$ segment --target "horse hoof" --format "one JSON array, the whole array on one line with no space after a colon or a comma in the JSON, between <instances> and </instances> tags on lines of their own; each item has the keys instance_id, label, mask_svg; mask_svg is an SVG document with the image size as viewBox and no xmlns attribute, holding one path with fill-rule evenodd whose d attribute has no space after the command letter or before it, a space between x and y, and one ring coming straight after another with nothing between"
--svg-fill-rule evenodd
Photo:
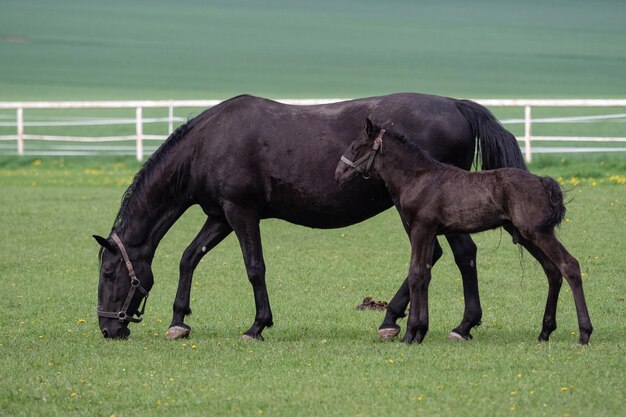
<instances>
[{"instance_id":1,"label":"horse hoof","mask_svg":"<svg viewBox=\"0 0 626 417\"><path fill-rule=\"evenodd\" d=\"M448 340L457 341L463 341L468 340L458 333L457 333L453 331L447 335Z\"/></svg>"},{"instance_id":2,"label":"horse hoof","mask_svg":"<svg viewBox=\"0 0 626 417\"><path fill-rule=\"evenodd\" d=\"M242 341L247 342L259 340L257 341L264 341L264 338L260 334L256 337L251 336L251 335L243 333L241 337Z\"/></svg>"},{"instance_id":3,"label":"horse hoof","mask_svg":"<svg viewBox=\"0 0 626 417\"><path fill-rule=\"evenodd\" d=\"M171 326L166 333L166 338L169 340L173 340L183 338L187 338L191 332L191 328L180 326Z\"/></svg>"},{"instance_id":4,"label":"horse hoof","mask_svg":"<svg viewBox=\"0 0 626 417\"><path fill-rule=\"evenodd\" d=\"M378 329L378 333L380 341L387 341L392 339L396 337L400 332L400 328L386 328L382 329Z\"/></svg>"}]
</instances>

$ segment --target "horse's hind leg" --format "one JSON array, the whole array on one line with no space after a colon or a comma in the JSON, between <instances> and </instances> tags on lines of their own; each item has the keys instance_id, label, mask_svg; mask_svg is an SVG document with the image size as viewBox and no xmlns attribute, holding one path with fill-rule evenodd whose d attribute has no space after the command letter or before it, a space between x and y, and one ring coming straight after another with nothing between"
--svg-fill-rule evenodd
<instances>
[{"instance_id":1,"label":"horse's hind leg","mask_svg":"<svg viewBox=\"0 0 626 417\"><path fill-rule=\"evenodd\" d=\"M466 234L447 234L446 238L452 249L455 261L461 273L462 279L465 305L463 318L460 324L449 333L448 338L452 340L467 340L472 338L470 332L472 328L481 324L482 314L479 292L476 263L477 248L470 235Z\"/></svg>"},{"instance_id":2,"label":"horse's hind leg","mask_svg":"<svg viewBox=\"0 0 626 417\"><path fill-rule=\"evenodd\" d=\"M571 289L574 298L578 319L579 329L580 333L579 340L580 344L587 344L593 329L589 316L583 290L581 273L579 265L577 261L563 246L558 240L552 231L552 233L540 234L531 242L538 247L558 268L567 281Z\"/></svg>"},{"instance_id":3,"label":"horse's hind leg","mask_svg":"<svg viewBox=\"0 0 626 417\"><path fill-rule=\"evenodd\" d=\"M184 252L180 262L180 271L179 282L175 300L173 306L173 317L166 335L168 339L176 339L188 336L191 330L189 326L184 323L185 316L191 314L190 303L190 298L191 286L194 272L201 259L212 249L221 242L224 238L230 234L232 230L228 223L209 217L197 235Z\"/></svg>"},{"instance_id":4,"label":"horse's hind leg","mask_svg":"<svg viewBox=\"0 0 626 417\"><path fill-rule=\"evenodd\" d=\"M477 277L476 262L477 248L470 236L465 234L452 234L446 236L454 255L457 266L461 272L464 292L465 306L463 318L459 326L452 330L448 337L453 340L467 340L472 338L470 332L473 327L480 325L482 316ZM405 317L405 311L409 303L408 277L388 305L386 316L378 331L380 340L390 340L399 334L401 328L396 323L399 318ZM438 241L435 241L432 263L433 267L443 253Z\"/></svg>"},{"instance_id":5,"label":"horse's hind leg","mask_svg":"<svg viewBox=\"0 0 626 417\"><path fill-rule=\"evenodd\" d=\"M273 320L265 278L265 266L263 256L259 223L260 221L256 209L225 203L224 210L228 222L233 229L239 241L248 277L253 289L256 311L254 324L241 336L245 340L257 339L264 340L261 334L265 327L273 326Z\"/></svg>"},{"instance_id":6,"label":"horse's hind leg","mask_svg":"<svg viewBox=\"0 0 626 417\"><path fill-rule=\"evenodd\" d=\"M513 237L515 242L520 243L541 265L547 277L549 286L547 299L544 314L541 333L538 338L539 341L548 341L551 334L557 327L556 316L557 305L562 282L562 275L558 267L546 256L544 252L529 241L521 236L517 230L511 225L504 227Z\"/></svg>"}]
</instances>

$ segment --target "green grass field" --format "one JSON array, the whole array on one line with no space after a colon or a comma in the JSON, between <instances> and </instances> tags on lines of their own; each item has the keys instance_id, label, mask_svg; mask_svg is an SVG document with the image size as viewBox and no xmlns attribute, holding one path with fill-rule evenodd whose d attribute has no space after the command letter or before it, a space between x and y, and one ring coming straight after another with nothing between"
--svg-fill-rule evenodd
<instances>
[{"instance_id":1,"label":"green grass field","mask_svg":"<svg viewBox=\"0 0 626 417\"><path fill-rule=\"evenodd\" d=\"M143 324L133 325L129 341L104 341L95 316L99 247L90 235L108 233L124 190L140 165L130 157L64 158L0 157L0 416L404 416L623 416L626 360L625 244L626 160L622 153L609 154L535 155L530 170L559 179L571 200L559 237L581 264L587 300L595 329L588 347L579 347L572 293L563 286L558 312L558 328L549 343L537 344L547 289L546 278L532 258L511 244L509 236L497 230L476 235L483 320L470 343L452 343L445 338L463 315L461 279L448 248L434 270L430 289L431 329L422 346L378 342L376 332L383 313L354 309L366 295L388 301L407 272L409 244L393 210L351 228L319 231L268 219L262 225L269 288L276 326L265 331L266 342L242 343L240 336L254 318L254 303L236 239L231 235L198 266L192 294L191 338L177 342L164 340L177 283L179 256L203 223L203 214L195 208L186 213L162 241L153 265L156 280ZM457 97L626 98L626 3L619 1L514 1L447 2L301 1L121 2L9 0L0 3L0 100L66 100L227 98L244 92L272 97L359 97L401 91L417 91ZM535 135L589 135L624 136L622 121L533 126ZM133 134L132 125L112 129L78 127L51 134ZM619 113L624 109L560 110L558 116ZM519 110L494 109L500 119L523 117ZM554 117L554 109L533 111L533 117ZM146 126L146 133L164 133L164 124ZM15 119L14 112L0 112L0 121ZM106 117L133 117L131 113L109 112ZM0 135L15 133L10 127L0 127ZM507 125L518 136L523 126ZM68 117L49 111L44 117ZM96 111L71 117L102 115ZM31 128L28 133L43 133L43 128Z\"/></svg>"},{"instance_id":2,"label":"green grass field","mask_svg":"<svg viewBox=\"0 0 626 417\"><path fill-rule=\"evenodd\" d=\"M479 273L484 316L472 342L452 343L445 337L461 318L463 306L460 278L448 251L435 269L431 286L431 330L421 346L377 342L376 331L383 314L354 309L364 296L388 300L406 274L409 246L393 210L364 223L343 230L316 231L269 219L262 224L270 293L277 325L265 331L266 342L242 343L239 338L254 316L254 304L236 240L231 235L199 265L192 293L191 339L166 342L164 335L170 320L180 254L204 220L200 210L192 209L178 222L162 242L154 262L155 282L144 323L133 326L129 341L107 342L100 335L95 314L98 246L90 234L107 234L118 207L120 197L138 165L127 159L4 159L0 160L0 216L4 221L0 234L0 280L4 291L0 301L0 353L0 414L10 416L131 415L311 415L503 415L614 416L623 413L626 338L624 262L626 171L623 166L603 167L603 177L576 177L594 171L583 164L550 165L549 173L561 178L572 199L559 237L582 264L585 290L595 330L589 347L577 346L577 325L571 292L564 286L558 311L559 327L549 343L536 344L548 285L539 267L528 254L521 255L508 236L498 231L477 234Z\"/></svg>"}]
</instances>

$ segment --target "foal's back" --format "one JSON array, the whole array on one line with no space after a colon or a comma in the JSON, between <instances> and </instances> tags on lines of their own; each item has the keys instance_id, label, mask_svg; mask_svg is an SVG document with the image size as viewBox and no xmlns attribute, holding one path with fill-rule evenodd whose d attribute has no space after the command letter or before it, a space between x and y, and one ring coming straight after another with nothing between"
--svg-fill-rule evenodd
<instances>
[{"instance_id":1,"label":"foal's back","mask_svg":"<svg viewBox=\"0 0 626 417\"><path fill-rule=\"evenodd\" d=\"M469 172L447 165L439 164L435 168L417 176L411 187L415 192L404 198L419 199L417 215L423 219L438 224L438 233L462 232L471 233L496 228L510 222L525 235L546 229L546 217L551 214L562 200L559 184L550 178L537 176L524 170L513 168L505 168L488 171ZM557 192L552 183L556 184Z\"/></svg>"}]
</instances>

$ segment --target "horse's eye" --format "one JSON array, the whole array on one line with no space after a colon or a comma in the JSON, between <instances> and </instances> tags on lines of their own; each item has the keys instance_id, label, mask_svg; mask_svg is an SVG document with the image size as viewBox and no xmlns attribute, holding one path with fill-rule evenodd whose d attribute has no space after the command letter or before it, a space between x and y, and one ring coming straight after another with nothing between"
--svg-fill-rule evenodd
<instances>
[{"instance_id":1,"label":"horse's eye","mask_svg":"<svg viewBox=\"0 0 626 417\"><path fill-rule=\"evenodd\" d=\"M106 280L112 280L114 277L114 273L109 271L105 271L104 273L103 271L103 275Z\"/></svg>"}]
</instances>

